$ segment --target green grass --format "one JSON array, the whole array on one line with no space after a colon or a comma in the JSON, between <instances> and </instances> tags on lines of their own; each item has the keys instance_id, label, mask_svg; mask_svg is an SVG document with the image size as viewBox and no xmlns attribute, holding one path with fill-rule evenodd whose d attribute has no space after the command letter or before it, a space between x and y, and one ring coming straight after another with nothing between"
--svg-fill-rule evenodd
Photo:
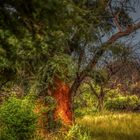
<instances>
[{"instance_id":1,"label":"green grass","mask_svg":"<svg viewBox=\"0 0 140 140\"><path fill-rule=\"evenodd\" d=\"M78 123L79 124L87 128L90 132L90 139L93 140L140 140L140 114L128 113L118 113L112 114L113 113L109 114L104 114L93 116L85 116L77 121Z\"/></svg>"},{"instance_id":2,"label":"green grass","mask_svg":"<svg viewBox=\"0 0 140 140\"><path fill-rule=\"evenodd\" d=\"M86 116L82 117L84 118L79 118L75 121L78 122L67 132L68 131L63 131L53 132L48 135L47 136L45 140L140 140L140 114L132 113L116 113L106 112L108 113L97 114Z\"/></svg>"}]
</instances>

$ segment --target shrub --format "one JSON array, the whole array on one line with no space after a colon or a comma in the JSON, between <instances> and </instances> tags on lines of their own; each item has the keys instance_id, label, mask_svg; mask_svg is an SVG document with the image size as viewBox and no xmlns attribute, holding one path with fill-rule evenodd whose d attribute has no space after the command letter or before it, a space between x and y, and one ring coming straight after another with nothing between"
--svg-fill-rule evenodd
<instances>
[{"instance_id":1,"label":"shrub","mask_svg":"<svg viewBox=\"0 0 140 140\"><path fill-rule=\"evenodd\" d=\"M91 140L90 128L89 130L88 128L81 125L75 125L72 127L71 128L67 133L65 137L66 140Z\"/></svg>"},{"instance_id":2,"label":"shrub","mask_svg":"<svg viewBox=\"0 0 140 140\"><path fill-rule=\"evenodd\" d=\"M37 119L37 116L34 114L33 109L34 106L33 105L27 98L23 99L18 99L15 97L10 97L5 103L1 105L0 110L0 122L1 127L0 131L1 131L0 139L5 140L26 140L30 138L33 134L35 131Z\"/></svg>"},{"instance_id":3,"label":"shrub","mask_svg":"<svg viewBox=\"0 0 140 140\"><path fill-rule=\"evenodd\" d=\"M96 109L97 104L97 100L96 97L93 96L90 92L86 91L87 92L84 92L78 96L77 95L74 99L74 113L76 114L73 114L77 117L81 117L85 115L93 114L93 113L97 112L97 107Z\"/></svg>"},{"instance_id":4,"label":"shrub","mask_svg":"<svg viewBox=\"0 0 140 140\"><path fill-rule=\"evenodd\" d=\"M115 98L109 99L107 100L105 105L106 109L111 110L128 110L132 111L138 106L139 102L139 100L137 96L135 95L131 95L133 96L119 96Z\"/></svg>"}]
</instances>

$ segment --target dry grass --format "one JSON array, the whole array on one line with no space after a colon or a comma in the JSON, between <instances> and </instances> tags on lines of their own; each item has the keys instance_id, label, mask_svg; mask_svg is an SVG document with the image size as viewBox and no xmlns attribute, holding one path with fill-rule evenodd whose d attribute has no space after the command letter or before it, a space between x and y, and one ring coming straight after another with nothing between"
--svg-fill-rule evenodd
<instances>
[{"instance_id":1,"label":"dry grass","mask_svg":"<svg viewBox=\"0 0 140 140\"><path fill-rule=\"evenodd\" d=\"M89 128L92 139L93 140L140 140L140 114L128 113L123 113L123 114L118 113L116 114L103 115L93 116L86 116L82 119L78 120L78 123Z\"/></svg>"},{"instance_id":2,"label":"dry grass","mask_svg":"<svg viewBox=\"0 0 140 140\"><path fill-rule=\"evenodd\" d=\"M43 140L140 140L140 114L132 113L115 113L115 114L108 112L110 113L96 114L92 116L85 116L82 118L78 118L77 120L77 124L72 127L68 132L64 131L53 132L47 135L45 139L42 139ZM36 140L40 140L40 139L36 139Z\"/></svg>"}]
</instances>

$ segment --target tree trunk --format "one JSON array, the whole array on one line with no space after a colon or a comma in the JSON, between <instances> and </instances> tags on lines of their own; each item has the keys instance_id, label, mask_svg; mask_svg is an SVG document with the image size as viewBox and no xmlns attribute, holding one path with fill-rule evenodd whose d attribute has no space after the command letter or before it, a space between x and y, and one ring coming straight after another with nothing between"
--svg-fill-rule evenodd
<instances>
[{"instance_id":1,"label":"tree trunk","mask_svg":"<svg viewBox=\"0 0 140 140\"><path fill-rule=\"evenodd\" d=\"M101 85L101 90L99 95L98 98L98 107L99 111L102 111L104 106L104 102L105 92L103 91L103 87Z\"/></svg>"},{"instance_id":2,"label":"tree trunk","mask_svg":"<svg viewBox=\"0 0 140 140\"><path fill-rule=\"evenodd\" d=\"M60 119L63 123L67 125L71 125L73 121L72 118L73 113L72 115L71 103L72 104L71 100L71 96L70 89L68 85L62 81L57 79L56 81L55 79L56 87L53 93L53 97L54 97L57 103L57 104L54 116L56 120Z\"/></svg>"},{"instance_id":3,"label":"tree trunk","mask_svg":"<svg viewBox=\"0 0 140 140\"><path fill-rule=\"evenodd\" d=\"M55 81L56 87L53 93L53 97L54 97L57 103L57 105L54 116L55 116L55 119L61 119L64 124L69 125L69 124L71 125L74 121L74 113L73 102L75 94L79 87L81 83L84 78L85 77L81 75L81 76L76 78L71 87L70 89L69 85L60 80L56 78Z\"/></svg>"},{"instance_id":4,"label":"tree trunk","mask_svg":"<svg viewBox=\"0 0 140 140\"><path fill-rule=\"evenodd\" d=\"M98 100L98 107L99 111L102 111L103 109L103 100L105 100L101 97L99 97Z\"/></svg>"}]
</instances>

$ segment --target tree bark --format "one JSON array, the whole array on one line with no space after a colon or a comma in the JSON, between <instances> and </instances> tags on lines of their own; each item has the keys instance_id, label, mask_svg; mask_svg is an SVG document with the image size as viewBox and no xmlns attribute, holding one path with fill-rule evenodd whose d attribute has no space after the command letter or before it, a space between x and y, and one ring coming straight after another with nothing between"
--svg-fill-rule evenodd
<instances>
[{"instance_id":1,"label":"tree bark","mask_svg":"<svg viewBox=\"0 0 140 140\"><path fill-rule=\"evenodd\" d=\"M60 119L63 123L63 124L67 125L71 125L73 121L72 118L72 114L71 103L72 105L71 98L71 93L69 92L70 90L69 86L65 83L62 81L58 79L55 79L56 88L55 89L53 93L53 97L55 98L57 104L56 109L54 114L54 118L57 120Z\"/></svg>"}]
</instances>

